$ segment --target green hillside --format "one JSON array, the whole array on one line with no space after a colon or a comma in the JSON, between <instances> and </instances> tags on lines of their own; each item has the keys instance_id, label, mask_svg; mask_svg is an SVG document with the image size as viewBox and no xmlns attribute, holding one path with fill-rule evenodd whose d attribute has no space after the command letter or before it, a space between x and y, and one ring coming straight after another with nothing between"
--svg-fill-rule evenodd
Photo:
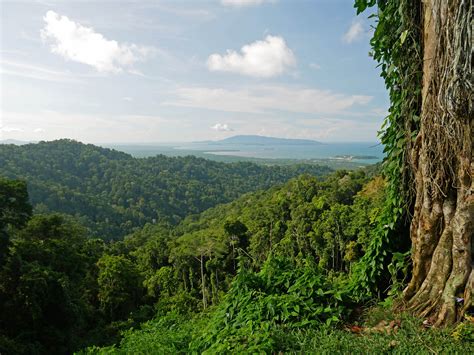
<instances>
[{"instance_id":1,"label":"green hillside","mask_svg":"<svg viewBox=\"0 0 474 355\"><path fill-rule=\"evenodd\" d=\"M228 202L247 192L254 191L283 183L289 179L303 173L318 175L326 174L331 170L327 167L310 165L266 166L243 162L229 164L219 163L191 156L185 157L168 157L161 155L148 158L135 158L125 153L68 140L60 140L20 146L10 145L0 145L0 176L27 181L31 202L37 212L60 212L74 216L91 229L93 236L109 239L118 239L147 223L164 221L174 224L187 215L201 212L220 203Z\"/></svg>"}]
</instances>

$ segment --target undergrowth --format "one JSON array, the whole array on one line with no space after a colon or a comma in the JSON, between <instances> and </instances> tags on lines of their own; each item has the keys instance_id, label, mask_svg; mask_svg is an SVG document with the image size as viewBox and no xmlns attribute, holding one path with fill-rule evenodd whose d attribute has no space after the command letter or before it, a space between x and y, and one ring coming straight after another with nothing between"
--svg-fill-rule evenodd
<instances>
[{"instance_id":1,"label":"undergrowth","mask_svg":"<svg viewBox=\"0 0 474 355\"><path fill-rule=\"evenodd\" d=\"M272 324L265 332L258 329L248 333L246 338L233 337L234 345L233 349L224 349L224 345L217 345L207 348L196 349L193 343L201 339L215 319L204 316L183 316L172 313L146 323L139 329L126 331L120 345L104 348L92 347L80 354L168 354L201 353L270 353L274 352L328 354L465 354L474 353L474 323L468 319L454 328L436 329L426 328L420 319L414 318L406 314L395 314L388 308L378 306L368 310L366 315L357 328L358 332L354 333L350 324L312 326L304 328L289 327L283 324ZM263 347L258 337L265 333L273 335L273 342ZM380 324L388 324L395 319L399 325L395 329L380 326Z\"/></svg>"},{"instance_id":2,"label":"undergrowth","mask_svg":"<svg viewBox=\"0 0 474 355\"><path fill-rule=\"evenodd\" d=\"M119 344L107 347L91 347L79 354L161 354L268 353L283 352L287 353L350 354L407 354L411 353L428 354L455 354L474 353L474 318L468 317L454 328L432 329L421 320L404 313L395 313L389 301L355 312L359 308L351 304L348 294L340 290L347 289L346 280L324 274L308 260L296 266L293 261L280 257L270 257L261 270L257 272L241 267L229 291L221 303L205 312L196 314L169 312L143 324L139 329L131 329L122 333L123 338Z\"/></svg>"},{"instance_id":3,"label":"undergrowth","mask_svg":"<svg viewBox=\"0 0 474 355\"><path fill-rule=\"evenodd\" d=\"M301 265L297 265L289 259L280 257L270 257L265 263L260 272L253 272L243 269L239 272L223 302L214 313L203 332L195 338L191 344L191 350L199 353L204 352L214 353L229 352L270 352L276 350L290 350L292 345L285 335L296 330L315 328L323 325L335 325L343 318L348 300L336 278L329 278L307 260Z\"/></svg>"}]
</instances>

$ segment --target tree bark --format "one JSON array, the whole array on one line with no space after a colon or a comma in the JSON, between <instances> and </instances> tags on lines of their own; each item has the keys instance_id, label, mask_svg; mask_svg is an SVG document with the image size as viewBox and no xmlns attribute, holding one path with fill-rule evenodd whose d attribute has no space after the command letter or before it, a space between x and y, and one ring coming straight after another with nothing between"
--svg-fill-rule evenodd
<instances>
[{"instance_id":1,"label":"tree bark","mask_svg":"<svg viewBox=\"0 0 474 355\"><path fill-rule=\"evenodd\" d=\"M421 119L420 130L411 152L411 167L414 173L416 190L414 212L410 229L412 248L413 271L411 280L404 292L406 307L418 315L429 318L437 326L454 323L473 306L472 298L474 282L474 273L472 263L472 241L474 228L473 164L473 113L472 50L472 6L470 0L423 0L423 71Z\"/></svg>"}]
</instances>

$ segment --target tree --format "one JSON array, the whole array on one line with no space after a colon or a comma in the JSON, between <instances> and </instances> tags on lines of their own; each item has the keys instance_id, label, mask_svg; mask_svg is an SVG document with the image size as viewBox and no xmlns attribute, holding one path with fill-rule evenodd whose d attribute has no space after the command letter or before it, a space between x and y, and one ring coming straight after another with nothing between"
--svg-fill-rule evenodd
<instances>
[{"instance_id":1,"label":"tree","mask_svg":"<svg viewBox=\"0 0 474 355\"><path fill-rule=\"evenodd\" d=\"M223 228L226 235L229 239L232 250L233 270L235 274L236 271L236 249L246 249L249 243L248 238L248 228L241 221L229 219L225 221Z\"/></svg>"},{"instance_id":2,"label":"tree","mask_svg":"<svg viewBox=\"0 0 474 355\"><path fill-rule=\"evenodd\" d=\"M422 88L421 127L411 152L411 167L414 173L416 194L414 214L411 225L413 276L404 294L409 308L424 316L432 315L436 325L454 322L464 312L473 305L474 274L471 265L472 261L471 239L474 229L473 162L473 130L472 33L472 10L470 2L465 0L431 0L423 2L423 53L424 59ZM464 306L456 301L464 298Z\"/></svg>"},{"instance_id":3,"label":"tree","mask_svg":"<svg viewBox=\"0 0 474 355\"><path fill-rule=\"evenodd\" d=\"M326 269L341 271L345 268L345 252L346 246L352 236L350 226L352 216L350 206L339 204L334 204L331 208L323 212L320 217L313 226L315 239L317 240L315 244L319 244L318 250L318 254L320 258L320 266Z\"/></svg>"},{"instance_id":4,"label":"tree","mask_svg":"<svg viewBox=\"0 0 474 355\"><path fill-rule=\"evenodd\" d=\"M6 254L9 241L9 234L8 229L15 228L19 228L23 227L31 216L32 208L28 201L28 194L26 184L26 182L6 179L0 177L0 265L2 265Z\"/></svg>"},{"instance_id":5,"label":"tree","mask_svg":"<svg viewBox=\"0 0 474 355\"><path fill-rule=\"evenodd\" d=\"M171 259L179 270L180 267L176 264L184 264L182 259L186 259L191 258L197 261L199 265L201 292L203 308L207 308L209 299L208 294L209 292L207 284L207 269L206 260L218 259L227 253L227 247L224 241L215 234L215 231L211 230L201 230L193 233L186 234L175 240L172 250Z\"/></svg>"},{"instance_id":6,"label":"tree","mask_svg":"<svg viewBox=\"0 0 474 355\"><path fill-rule=\"evenodd\" d=\"M392 203L393 215L399 216L402 209L408 211L411 205L412 215L410 228L413 267L411 280L404 292L405 307L421 317L429 317L436 326L450 324L461 318L464 313L473 307L474 274L472 266L472 240L474 229L473 165L473 116L472 33L472 2L465 0L429 0L419 1L393 0L378 2L378 24L371 42L375 59L381 62L383 76L390 92L391 106L382 138L388 154L384 169L390 183L389 199ZM359 12L375 4L376 0L356 0L356 6Z\"/></svg>"},{"instance_id":7,"label":"tree","mask_svg":"<svg viewBox=\"0 0 474 355\"><path fill-rule=\"evenodd\" d=\"M138 304L142 291L141 280L140 274L134 264L123 255L118 256L104 254L97 263L99 269L98 280L99 291L98 296L102 309L109 316L110 320L115 320L127 316L131 311L135 309Z\"/></svg>"},{"instance_id":8,"label":"tree","mask_svg":"<svg viewBox=\"0 0 474 355\"><path fill-rule=\"evenodd\" d=\"M13 235L10 250L3 266L0 271L0 333L13 340L18 346L15 352L36 353L64 353L73 351L81 340L79 335L86 331L92 311L92 307L86 293L91 287L88 274L93 262L90 256L92 247L85 235L85 230L70 220L60 215L37 215L32 218L23 229Z\"/></svg>"}]
</instances>

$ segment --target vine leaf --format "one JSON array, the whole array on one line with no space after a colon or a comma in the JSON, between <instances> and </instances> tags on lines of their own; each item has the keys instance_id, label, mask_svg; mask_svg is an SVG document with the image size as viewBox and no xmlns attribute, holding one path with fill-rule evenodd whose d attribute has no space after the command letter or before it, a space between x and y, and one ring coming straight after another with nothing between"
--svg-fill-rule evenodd
<instances>
[{"instance_id":1,"label":"vine leaf","mask_svg":"<svg viewBox=\"0 0 474 355\"><path fill-rule=\"evenodd\" d=\"M403 31L400 37L400 42L403 46L403 42L404 43L406 39L408 34L408 30L404 30L406 31Z\"/></svg>"}]
</instances>

